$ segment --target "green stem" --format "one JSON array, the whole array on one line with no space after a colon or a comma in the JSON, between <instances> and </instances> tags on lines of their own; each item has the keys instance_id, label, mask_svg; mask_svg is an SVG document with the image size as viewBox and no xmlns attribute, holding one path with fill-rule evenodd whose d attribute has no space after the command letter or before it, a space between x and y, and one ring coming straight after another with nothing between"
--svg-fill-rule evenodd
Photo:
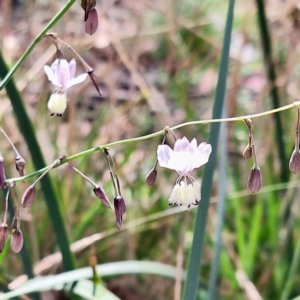
<instances>
[{"instance_id":1,"label":"green stem","mask_svg":"<svg viewBox=\"0 0 300 300\"><path fill-rule=\"evenodd\" d=\"M69 9L75 2L75 0L69 0L69 1L57 14L49 23L42 32L38 35L25 52L17 62L5 76L1 82L0 85L0 91L6 86L8 82L19 67L36 46L43 38L48 31L56 24Z\"/></svg>"},{"instance_id":2,"label":"green stem","mask_svg":"<svg viewBox=\"0 0 300 300\"><path fill-rule=\"evenodd\" d=\"M214 169L216 164L218 141L219 136L220 124L213 124L210 131L209 142L212 147L212 152L204 171L202 186L202 200L198 208L194 228L193 240L188 265L186 282L182 300L196 300L199 285L199 281L201 270L201 259L204 247L205 231L209 205L210 201L213 179ZM228 71L229 57L229 53L231 37L234 9L234 0L229 0L229 2L222 53L217 86L216 89L215 99L213 109L213 118L221 117L224 101L225 103L226 81Z\"/></svg>"},{"instance_id":3,"label":"green stem","mask_svg":"<svg viewBox=\"0 0 300 300\"><path fill-rule=\"evenodd\" d=\"M113 142L101 145L78 153L68 157L63 160L63 162L57 164L52 168L54 169L66 163L85 156L90 155L96 152L105 150L103 148L108 148L113 146L147 140L165 134L166 128L169 130L175 130L184 127L194 125L216 123L228 122L239 121L243 121L246 119L252 119L268 115L300 106L300 101L297 101L291 104L283 106L279 108L251 115L229 118L209 119L211 120L193 121L187 122L171 127L167 127L162 130L158 131L154 133L139 137L126 139ZM39 175L45 171L50 167L48 166L25 176L7 179L7 184L14 182L25 181L29 179Z\"/></svg>"},{"instance_id":4,"label":"green stem","mask_svg":"<svg viewBox=\"0 0 300 300\"><path fill-rule=\"evenodd\" d=\"M33 163L36 169L41 169L46 165L43 156L30 120L23 104L23 101L19 93L13 80L10 80L6 86L6 91L11 103L19 128L26 142L32 158ZM63 257L63 266L66 271L74 269L73 255L71 254L63 219L59 207L59 203L53 188L49 175L47 175L41 182L42 189L45 197L46 202L60 249ZM0 78L2 78L8 73L8 69L0 52Z\"/></svg>"}]
</instances>

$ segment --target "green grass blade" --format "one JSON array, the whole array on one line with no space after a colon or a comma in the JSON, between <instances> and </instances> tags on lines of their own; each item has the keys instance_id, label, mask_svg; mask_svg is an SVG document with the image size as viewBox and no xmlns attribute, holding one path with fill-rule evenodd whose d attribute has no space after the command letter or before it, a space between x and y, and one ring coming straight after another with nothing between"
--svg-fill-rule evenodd
<instances>
[{"instance_id":1,"label":"green grass blade","mask_svg":"<svg viewBox=\"0 0 300 300\"><path fill-rule=\"evenodd\" d=\"M14 290L0 296L0 300L5 300L14 297L38 291L42 291L54 289L62 289L65 284L76 282L85 279L93 278L93 271L91 267L87 267L51 276L46 276L42 278L36 278L29 280L24 284ZM176 276L176 268L172 266L157 262L149 261L123 261L119 262L115 262L103 264L96 267L96 272L103 278L105 277L118 276L126 274L140 274L155 275L170 278L175 280ZM184 272L182 275L182 280L186 277Z\"/></svg>"},{"instance_id":2,"label":"green grass blade","mask_svg":"<svg viewBox=\"0 0 300 300\"><path fill-rule=\"evenodd\" d=\"M31 155L34 166L37 170L46 166L41 150L35 135L34 129L23 104L23 101L17 89L13 80L11 79L6 86L6 91L14 111L19 128L26 142ZM66 271L74 269L73 255L71 253L65 228L61 213L59 209L59 204L52 185L49 175L46 175L41 182L42 189L52 222L57 239L58 244L62 254L63 260L63 266ZM0 78L4 78L8 71L8 69L0 52Z\"/></svg>"},{"instance_id":3,"label":"green grass blade","mask_svg":"<svg viewBox=\"0 0 300 300\"><path fill-rule=\"evenodd\" d=\"M218 191L219 195L218 200L219 198L217 209L217 225L215 241L214 257L213 258L210 276L209 287L209 299L211 300L216 299L217 281L218 277L219 269L220 254L222 245L222 231L224 219L225 206L226 194L226 172L227 150L227 123L222 123L221 128L220 145L221 143L220 152L220 172L219 187ZM224 105L224 112L226 108Z\"/></svg>"},{"instance_id":4,"label":"green grass blade","mask_svg":"<svg viewBox=\"0 0 300 300\"><path fill-rule=\"evenodd\" d=\"M265 63L267 71L267 74L270 86L270 92L272 100L272 104L274 109L280 107L279 94L276 83L276 78L275 65L272 56L272 46L270 34L269 32L267 19L266 17L264 0L256 0L257 8L258 8L257 13L260 32L262 45L264 54ZM287 182L289 178L290 173L287 167L288 161L285 151L284 135L280 114L273 114L274 121L276 128L274 131L275 135L275 139L277 143L281 166L280 168L281 172L281 182Z\"/></svg>"},{"instance_id":5,"label":"green grass blade","mask_svg":"<svg viewBox=\"0 0 300 300\"><path fill-rule=\"evenodd\" d=\"M210 159L205 168L202 186L202 200L200 203L197 213L194 229L193 241L188 265L187 278L184 290L183 299L186 300L191 300L196 299L201 267L201 258L204 244L205 230L208 210L211 191L213 178L214 168L216 163L217 145L218 141L220 124L216 123L211 126L209 141L213 150ZM221 117L226 88L226 80L228 68L230 43L233 19L234 5L234 0L229 0L229 7L227 17L221 62L213 110L213 118L219 118Z\"/></svg>"}]
</instances>

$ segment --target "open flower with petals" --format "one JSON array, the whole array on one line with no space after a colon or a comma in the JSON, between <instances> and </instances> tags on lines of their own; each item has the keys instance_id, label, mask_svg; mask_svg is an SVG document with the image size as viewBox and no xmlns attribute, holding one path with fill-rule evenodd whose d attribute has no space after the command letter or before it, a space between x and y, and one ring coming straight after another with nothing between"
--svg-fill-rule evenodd
<instances>
[{"instance_id":1,"label":"open flower with petals","mask_svg":"<svg viewBox=\"0 0 300 300\"><path fill-rule=\"evenodd\" d=\"M160 166L166 168L176 171L179 176L169 198L169 205L186 205L189 209L191 205L198 205L201 199L200 190L200 185L191 175L193 170L207 163L212 150L211 145L204 142L198 145L195 137L190 143L186 137L182 137L184 138L176 140L173 151L168 145L159 145L157 152L158 161Z\"/></svg>"},{"instance_id":2,"label":"open flower with petals","mask_svg":"<svg viewBox=\"0 0 300 300\"><path fill-rule=\"evenodd\" d=\"M80 75L75 77L76 66L76 62L73 58L70 62L64 59L56 59L50 67L46 65L44 66L44 70L48 78L56 88L54 92L51 96L48 102L48 108L51 112L51 115L56 115L61 117L65 110L67 106L67 100L66 93L69 88L77 84L81 83L87 78L88 74L86 73Z\"/></svg>"}]
</instances>

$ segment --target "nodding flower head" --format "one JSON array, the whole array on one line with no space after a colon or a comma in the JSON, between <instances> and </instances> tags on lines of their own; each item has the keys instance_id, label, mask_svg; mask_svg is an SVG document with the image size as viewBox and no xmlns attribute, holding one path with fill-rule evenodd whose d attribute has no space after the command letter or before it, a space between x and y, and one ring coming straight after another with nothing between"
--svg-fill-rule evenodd
<instances>
[{"instance_id":1,"label":"nodding flower head","mask_svg":"<svg viewBox=\"0 0 300 300\"><path fill-rule=\"evenodd\" d=\"M197 142L194 138L190 143L186 137L182 137L184 138L176 140L173 151L168 145L159 145L157 152L158 161L160 166L166 168L176 171L179 176L174 187L169 199L169 205L186 205L189 209L191 205L196 205L201 201L200 190L200 185L191 175L193 170L207 163L212 150L211 145L204 142L197 146Z\"/></svg>"},{"instance_id":2,"label":"nodding flower head","mask_svg":"<svg viewBox=\"0 0 300 300\"><path fill-rule=\"evenodd\" d=\"M75 76L76 66L76 62L73 58L70 62L64 59L56 59L50 67L46 65L44 66L44 70L49 80L56 88L54 92L51 96L48 103L48 108L51 112L51 116L52 115L62 116L62 114L65 110L67 106L67 102L66 91L71 87L75 85L83 82L87 77L87 73L82 74L76 77Z\"/></svg>"}]
</instances>

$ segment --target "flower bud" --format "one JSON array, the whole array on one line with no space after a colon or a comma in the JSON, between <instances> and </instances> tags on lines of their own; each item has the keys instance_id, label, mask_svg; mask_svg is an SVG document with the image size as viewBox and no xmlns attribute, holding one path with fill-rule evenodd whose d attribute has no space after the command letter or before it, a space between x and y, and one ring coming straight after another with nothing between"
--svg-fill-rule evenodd
<instances>
[{"instance_id":1,"label":"flower bud","mask_svg":"<svg viewBox=\"0 0 300 300\"><path fill-rule=\"evenodd\" d=\"M19 253L20 252L22 248L24 243L24 239L22 231L20 229L18 230L13 231L11 239L11 244L10 242L11 248L15 253Z\"/></svg>"},{"instance_id":2,"label":"flower bud","mask_svg":"<svg viewBox=\"0 0 300 300\"><path fill-rule=\"evenodd\" d=\"M7 233L8 227L6 223L2 223L0 227L0 253L2 253L5 243L6 239L6 235Z\"/></svg>"},{"instance_id":3,"label":"flower bud","mask_svg":"<svg viewBox=\"0 0 300 300\"><path fill-rule=\"evenodd\" d=\"M298 151L294 150L291 156L289 163L289 167L290 171L294 173L298 173L300 170L300 153Z\"/></svg>"},{"instance_id":4,"label":"flower bud","mask_svg":"<svg viewBox=\"0 0 300 300\"><path fill-rule=\"evenodd\" d=\"M32 185L27 188L22 196L21 203L24 208L27 207L31 206L32 203L34 199L35 195L35 187Z\"/></svg>"},{"instance_id":5,"label":"flower bud","mask_svg":"<svg viewBox=\"0 0 300 300\"><path fill-rule=\"evenodd\" d=\"M85 32L91 35L95 33L98 27L98 15L97 11L95 7L94 7L89 11L87 19L85 22Z\"/></svg>"},{"instance_id":6,"label":"flower bud","mask_svg":"<svg viewBox=\"0 0 300 300\"><path fill-rule=\"evenodd\" d=\"M252 147L248 144L243 152L243 157L247 159L249 159L252 155Z\"/></svg>"},{"instance_id":7,"label":"flower bud","mask_svg":"<svg viewBox=\"0 0 300 300\"><path fill-rule=\"evenodd\" d=\"M110 208L111 208L111 204L104 190L98 185L93 189L93 190L96 196L101 200L104 205Z\"/></svg>"},{"instance_id":8,"label":"flower bud","mask_svg":"<svg viewBox=\"0 0 300 300\"><path fill-rule=\"evenodd\" d=\"M4 160L2 156L1 155L0 153L0 187L2 188L6 188L6 178L4 166Z\"/></svg>"},{"instance_id":9,"label":"flower bud","mask_svg":"<svg viewBox=\"0 0 300 300\"><path fill-rule=\"evenodd\" d=\"M25 168L25 162L24 158L19 155L17 156L16 156L15 160L16 170L19 172L20 176L24 176L25 174L24 170Z\"/></svg>"},{"instance_id":10,"label":"flower bud","mask_svg":"<svg viewBox=\"0 0 300 300\"><path fill-rule=\"evenodd\" d=\"M116 220L117 227L120 231L122 224L122 217L126 210L126 205L123 197L119 195L114 198L114 204Z\"/></svg>"},{"instance_id":11,"label":"flower bud","mask_svg":"<svg viewBox=\"0 0 300 300\"><path fill-rule=\"evenodd\" d=\"M157 170L153 168L149 171L149 172L146 177L146 183L150 186L154 185L154 184L156 180L157 174Z\"/></svg>"},{"instance_id":12,"label":"flower bud","mask_svg":"<svg viewBox=\"0 0 300 300\"><path fill-rule=\"evenodd\" d=\"M259 167L252 167L252 168L249 175L248 182L247 186L251 193L255 193L259 191L261 187L262 183L262 177L261 172Z\"/></svg>"}]
</instances>

